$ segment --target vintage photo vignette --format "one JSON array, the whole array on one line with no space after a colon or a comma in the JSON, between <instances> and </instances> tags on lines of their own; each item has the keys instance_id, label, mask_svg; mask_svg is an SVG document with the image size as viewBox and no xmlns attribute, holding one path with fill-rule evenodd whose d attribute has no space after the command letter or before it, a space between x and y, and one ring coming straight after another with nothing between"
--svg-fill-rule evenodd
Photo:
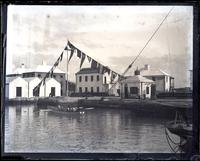
<instances>
[{"instance_id":1,"label":"vintage photo vignette","mask_svg":"<svg viewBox=\"0 0 200 161\"><path fill-rule=\"evenodd\" d=\"M126 159L130 160L151 159L155 160L160 159L180 159L172 154L159 154L149 153L145 154L141 153L137 154L133 153L104 153L66 153L36 153L4 153L4 144L1 144L2 148L1 155L6 158L6 157L11 158L13 157L26 159L43 158L43 159L48 158L52 158L63 159L61 158L70 159ZM194 155L188 156L183 156L183 158L186 157L192 160L198 158L199 150L199 45L198 47L199 39L199 26L198 28L199 18L198 14L199 12L199 7L198 2L194 3L178 3L178 5L193 5L193 14L194 18L193 25L193 88L196 90L193 90L193 127L194 125L193 134L193 143L192 150ZM3 14L2 25L2 54L1 56L2 60L2 73L1 77L2 78L1 90L3 93L1 96L1 110L2 118L1 116L2 124L2 143L4 143L5 129L4 124L5 126L5 113L4 109L5 103L5 86L6 78L5 80L6 74L6 41L7 35L6 31L7 25L7 7L10 3L1 5L1 10ZM176 3L170 4L164 2L155 4L156 3L152 1L150 5L176 5ZM38 2L37 5L48 5L49 3ZM24 4L24 2L17 2L17 5ZM57 5L58 2L54 2L50 5ZM69 5L64 3L59 3L59 5ZM31 3L25 4L26 5L32 5ZM75 5L79 5L77 2ZM137 3L132 5L138 5ZM140 3L138 4L144 5ZM130 5L132 4L127 4Z\"/></svg>"}]
</instances>

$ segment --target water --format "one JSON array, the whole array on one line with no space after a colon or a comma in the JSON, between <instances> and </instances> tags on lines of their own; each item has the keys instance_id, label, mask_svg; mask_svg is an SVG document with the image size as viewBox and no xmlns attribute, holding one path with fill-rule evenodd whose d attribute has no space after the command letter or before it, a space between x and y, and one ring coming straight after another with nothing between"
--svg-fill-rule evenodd
<instances>
[{"instance_id":1,"label":"water","mask_svg":"<svg viewBox=\"0 0 200 161\"><path fill-rule=\"evenodd\" d=\"M36 110L34 106L14 106L6 107L5 114L5 152L92 152L96 153L100 152L119 153L170 153L172 152L166 140L164 128L164 123L169 120L159 118L139 117L129 110L103 109L99 109L87 110L84 115L66 115L56 114L43 110ZM173 136L174 140L178 141L177 137Z\"/></svg>"}]
</instances>

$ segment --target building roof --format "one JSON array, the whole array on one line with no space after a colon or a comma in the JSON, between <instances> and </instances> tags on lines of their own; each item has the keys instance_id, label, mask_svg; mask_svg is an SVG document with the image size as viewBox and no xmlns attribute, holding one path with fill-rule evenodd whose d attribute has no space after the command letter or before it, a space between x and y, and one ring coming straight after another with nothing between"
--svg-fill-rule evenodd
<instances>
[{"instance_id":1,"label":"building roof","mask_svg":"<svg viewBox=\"0 0 200 161\"><path fill-rule=\"evenodd\" d=\"M169 74L159 69L150 69L148 70L141 70L140 73L142 76L171 76Z\"/></svg>"},{"instance_id":2,"label":"building roof","mask_svg":"<svg viewBox=\"0 0 200 161\"><path fill-rule=\"evenodd\" d=\"M47 65L43 65L45 64L41 65L38 65L35 69L27 68L18 68L12 73L17 74L19 74L33 72L38 72L45 73L49 72L52 67L53 66ZM55 68L54 71L54 73L63 73L64 75L65 72L57 68Z\"/></svg>"},{"instance_id":3,"label":"building roof","mask_svg":"<svg viewBox=\"0 0 200 161\"><path fill-rule=\"evenodd\" d=\"M23 78L25 81L30 82L35 79L37 79L42 80L37 77L31 77L29 78Z\"/></svg>"},{"instance_id":4,"label":"building roof","mask_svg":"<svg viewBox=\"0 0 200 161\"><path fill-rule=\"evenodd\" d=\"M6 77L6 83L9 83L15 79L19 77Z\"/></svg>"},{"instance_id":5,"label":"building roof","mask_svg":"<svg viewBox=\"0 0 200 161\"><path fill-rule=\"evenodd\" d=\"M129 76L122 80L121 82L124 83L138 83L142 82L147 83L153 83L155 82L151 80L144 77L140 75L135 75L133 76Z\"/></svg>"},{"instance_id":6,"label":"building roof","mask_svg":"<svg viewBox=\"0 0 200 161\"><path fill-rule=\"evenodd\" d=\"M99 73L99 69L97 68L82 68L81 70L76 73L77 74L88 74L95 73Z\"/></svg>"}]
</instances>

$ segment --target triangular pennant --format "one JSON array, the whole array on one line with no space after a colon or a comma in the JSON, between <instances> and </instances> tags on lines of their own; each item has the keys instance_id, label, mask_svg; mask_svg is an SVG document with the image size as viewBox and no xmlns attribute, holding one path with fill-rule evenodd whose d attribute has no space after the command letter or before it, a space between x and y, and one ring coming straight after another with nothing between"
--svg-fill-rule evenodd
<instances>
[{"instance_id":1,"label":"triangular pennant","mask_svg":"<svg viewBox=\"0 0 200 161\"><path fill-rule=\"evenodd\" d=\"M81 58L81 53L82 53L78 48L77 50L77 57Z\"/></svg>"},{"instance_id":2,"label":"triangular pennant","mask_svg":"<svg viewBox=\"0 0 200 161\"><path fill-rule=\"evenodd\" d=\"M97 68L97 62L96 61L92 59L91 68L94 68L92 69Z\"/></svg>"},{"instance_id":3,"label":"triangular pennant","mask_svg":"<svg viewBox=\"0 0 200 161\"><path fill-rule=\"evenodd\" d=\"M60 63L62 61L63 55L63 51L60 56Z\"/></svg>"},{"instance_id":4,"label":"triangular pennant","mask_svg":"<svg viewBox=\"0 0 200 161\"><path fill-rule=\"evenodd\" d=\"M70 54L69 61L70 61L73 55L74 51L74 49L72 49Z\"/></svg>"},{"instance_id":5,"label":"triangular pennant","mask_svg":"<svg viewBox=\"0 0 200 161\"><path fill-rule=\"evenodd\" d=\"M80 66L80 69L85 59L85 54L83 52L82 54Z\"/></svg>"},{"instance_id":6,"label":"triangular pennant","mask_svg":"<svg viewBox=\"0 0 200 161\"><path fill-rule=\"evenodd\" d=\"M64 50L68 50L68 46L66 46Z\"/></svg>"},{"instance_id":7,"label":"triangular pennant","mask_svg":"<svg viewBox=\"0 0 200 161\"><path fill-rule=\"evenodd\" d=\"M46 76L45 78L44 76L43 83L43 87L45 84Z\"/></svg>"},{"instance_id":8,"label":"triangular pennant","mask_svg":"<svg viewBox=\"0 0 200 161\"><path fill-rule=\"evenodd\" d=\"M91 57L87 56L88 61L91 62Z\"/></svg>"}]
</instances>

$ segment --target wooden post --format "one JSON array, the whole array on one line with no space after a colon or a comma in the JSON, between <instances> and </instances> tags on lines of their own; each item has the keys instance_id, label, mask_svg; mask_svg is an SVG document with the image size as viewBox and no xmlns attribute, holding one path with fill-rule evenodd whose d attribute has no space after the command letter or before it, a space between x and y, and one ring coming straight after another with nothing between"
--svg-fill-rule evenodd
<instances>
[{"instance_id":1,"label":"wooden post","mask_svg":"<svg viewBox=\"0 0 200 161\"><path fill-rule=\"evenodd\" d=\"M68 59L68 48L67 51L67 74L66 72L67 80L67 91L66 95L68 99L68 90L69 92L68 86L69 88L68 79L68 62L69 64Z\"/></svg>"}]
</instances>

